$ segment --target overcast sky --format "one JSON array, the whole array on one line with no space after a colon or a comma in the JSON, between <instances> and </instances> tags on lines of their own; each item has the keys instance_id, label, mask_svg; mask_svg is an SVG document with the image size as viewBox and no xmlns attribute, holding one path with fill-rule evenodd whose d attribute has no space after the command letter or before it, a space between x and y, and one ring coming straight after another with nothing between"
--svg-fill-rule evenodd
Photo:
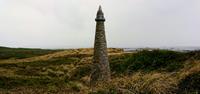
<instances>
[{"instance_id":1,"label":"overcast sky","mask_svg":"<svg viewBox=\"0 0 200 94\"><path fill-rule=\"evenodd\" d=\"M17 47L44 48L74 48L93 47L94 42L95 30L95 18L98 7L101 3L105 16L106 20L105 24L106 26L106 35L109 48L110 47L164 47L187 46L200 46L200 0L0 0L0 46Z\"/></svg>"}]
</instances>

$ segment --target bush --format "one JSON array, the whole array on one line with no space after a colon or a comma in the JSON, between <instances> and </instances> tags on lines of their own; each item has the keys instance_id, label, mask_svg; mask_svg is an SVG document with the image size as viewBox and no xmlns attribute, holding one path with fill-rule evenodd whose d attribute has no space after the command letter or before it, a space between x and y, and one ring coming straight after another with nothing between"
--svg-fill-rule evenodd
<instances>
[{"instance_id":1,"label":"bush","mask_svg":"<svg viewBox=\"0 0 200 94\"><path fill-rule=\"evenodd\" d=\"M182 80L181 81L178 86L179 86L179 88L178 93L181 94L196 94L200 93L200 72L198 72L193 74L192 74L188 76Z\"/></svg>"},{"instance_id":2,"label":"bush","mask_svg":"<svg viewBox=\"0 0 200 94\"><path fill-rule=\"evenodd\" d=\"M116 73L130 73L138 71L142 71L146 72L156 70L165 71L172 72L170 71L175 71L183 67L183 61L187 60L186 53L177 52L165 50L161 50L147 51L146 50L130 55L123 56L121 57L115 58L115 60L112 60L111 58L111 70L115 72Z\"/></svg>"}]
</instances>

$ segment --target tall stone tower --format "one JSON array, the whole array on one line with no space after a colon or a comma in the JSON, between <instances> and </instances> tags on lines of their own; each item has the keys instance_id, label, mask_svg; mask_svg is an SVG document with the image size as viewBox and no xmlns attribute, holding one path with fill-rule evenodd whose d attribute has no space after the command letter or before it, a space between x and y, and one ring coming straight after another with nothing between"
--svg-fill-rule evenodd
<instances>
[{"instance_id":1,"label":"tall stone tower","mask_svg":"<svg viewBox=\"0 0 200 94\"><path fill-rule=\"evenodd\" d=\"M95 18L96 24L96 33L95 37L94 52L93 63L95 66L93 70L95 71L92 74L91 79L91 83L95 83L99 81L102 82L106 82L110 80L110 70L108 58L107 47L105 32L104 24L105 20L103 12L101 8L101 6L99 6L99 11L98 9L96 20Z\"/></svg>"}]
</instances>

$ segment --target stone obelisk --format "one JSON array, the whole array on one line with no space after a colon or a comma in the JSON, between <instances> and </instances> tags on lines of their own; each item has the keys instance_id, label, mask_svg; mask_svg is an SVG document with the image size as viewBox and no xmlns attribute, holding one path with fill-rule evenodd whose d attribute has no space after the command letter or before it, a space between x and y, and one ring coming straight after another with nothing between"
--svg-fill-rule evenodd
<instances>
[{"instance_id":1,"label":"stone obelisk","mask_svg":"<svg viewBox=\"0 0 200 94\"><path fill-rule=\"evenodd\" d=\"M94 70L91 77L91 83L102 82L106 82L110 80L110 70L108 58L107 47L105 32L105 29L104 24L105 20L103 12L101 8L101 6L99 6L99 11L98 9L96 20L95 18L96 24L96 32L95 36L94 51L93 63L95 66L93 70Z\"/></svg>"}]
</instances>

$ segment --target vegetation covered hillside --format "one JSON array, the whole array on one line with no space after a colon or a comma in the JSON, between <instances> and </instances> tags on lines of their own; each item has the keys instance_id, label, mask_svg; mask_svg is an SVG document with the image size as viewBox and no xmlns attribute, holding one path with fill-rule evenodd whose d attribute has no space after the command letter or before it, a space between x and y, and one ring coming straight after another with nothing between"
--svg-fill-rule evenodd
<instances>
[{"instance_id":1,"label":"vegetation covered hillside","mask_svg":"<svg viewBox=\"0 0 200 94\"><path fill-rule=\"evenodd\" d=\"M12 48L4 47L0 47L0 60L3 59L9 59L11 58L15 59L19 59L31 57L36 56L43 55L59 51L63 51L61 50L51 50L39 49L35 49L21 48Z\"/></svg>"},{"instance_id":2,"label":"vegetation covered hillside","mask_svg":"<svg viewBox=\"0 0 200 94\"><path fill-rule=\"evenodd\" d=\"M0 93L5 94L40 94L49 93L56 94L54 93L63 94L198 94L200 91L200 51L188 52L187 53L162 50L146 51L142 51L135 53L126 53L121 49L109 49L109 58L112 75L112 79L110 83L99 84L95 87L90 88L90 75L92 72L93 67L92 63L93 49L82 49L60 50L34 50L28 49L28 53L26 49L13 49L5 50L4 48L0 48L0 58L2 58L0 61ZM23 55L23 58L18 58L18 55Z\"/></svg>"}]
</instances>

